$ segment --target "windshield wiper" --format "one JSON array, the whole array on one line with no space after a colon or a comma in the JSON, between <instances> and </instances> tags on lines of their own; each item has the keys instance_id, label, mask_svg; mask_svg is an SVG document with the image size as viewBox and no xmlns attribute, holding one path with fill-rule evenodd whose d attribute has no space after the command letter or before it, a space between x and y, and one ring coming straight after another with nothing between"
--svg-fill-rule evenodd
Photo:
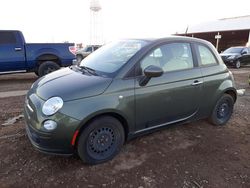
<instances>
[{"instance_id":1,"label":"windshield wiper","mask_svg":"<svg viewBox=\"0 0 250 188\"><path fill-rule=\"evenodd\" d=\"M94 69L84 66L79 66L80 68L84 70L93 75L97 76L98 75Z\"/></svg>"}]
</instances>

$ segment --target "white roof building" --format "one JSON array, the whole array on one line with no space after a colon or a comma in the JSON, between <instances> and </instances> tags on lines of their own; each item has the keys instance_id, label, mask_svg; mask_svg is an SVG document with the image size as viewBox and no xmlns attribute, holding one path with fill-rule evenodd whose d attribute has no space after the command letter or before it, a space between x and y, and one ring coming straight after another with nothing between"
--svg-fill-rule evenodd
<instances>
[{"instance_id":1,"label":"white roof building","mask_svg":"<svg viewBox=\"0 0 250 188\"><path fill-rule=\"evenodd\" d=\"M236 46L240 45L241 46L250 44L250 15L246 15L248 16L243 16L228 18L221 19L213 21L201 23L196 25L191 25L181 31L177 32L176 35L180 35L189 36L200 38L207 40L214 44L218 50L223 50L227 48L232 46Z\"/></svg>"},{"instance_id":2,"label":"white roof building","mask_svg":"<svg viewBox=\"0 0 250 188\"><path fill-rule=\"evenodd\" d=\"M191 34L198 33L219 32L225 31L246 30L250 30L250 15L246 16L236 17L231 18L227 18L221 19L214 21L206 22L191 26L190 26L185 30L180 32L180 34L184 34L186 33L188 34L193 33Z\"/></svg>"}]
</instances>

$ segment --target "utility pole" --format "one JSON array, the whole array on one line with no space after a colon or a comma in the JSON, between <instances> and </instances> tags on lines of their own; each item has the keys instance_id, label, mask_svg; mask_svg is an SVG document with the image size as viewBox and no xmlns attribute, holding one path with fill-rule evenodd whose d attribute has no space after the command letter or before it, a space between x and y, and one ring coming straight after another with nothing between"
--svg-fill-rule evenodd
<instances>
[{"instance_id":1,"label":"utility pole","mask_svg":"<svg viewBox=\"0 0 250 188\"><path fill-rule=\"evenodd\" d=\"M215 35L216 43L216 48L218 52L219 45L219 41L221 38L222 37L218 31L217 35Z\"/></svg>"}]
</instances>

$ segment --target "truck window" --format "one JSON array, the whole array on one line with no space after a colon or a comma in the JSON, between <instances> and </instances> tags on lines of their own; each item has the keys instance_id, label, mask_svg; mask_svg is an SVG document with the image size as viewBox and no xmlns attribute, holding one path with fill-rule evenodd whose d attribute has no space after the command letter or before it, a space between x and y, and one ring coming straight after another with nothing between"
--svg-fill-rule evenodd
<instances>
[{"instance_id":1,"label":"truck window","mask_svg":"<svg viewBox=\"0 0 250 188\"><path fill-rule=\"evenodd\" d=\"M92 52L92 47L87 47L86 52Z\"/></svg>"},{"instance_id":2,"label":"truck window","mask_svg":"<svg viewBox=\"0 0 250 188\"><path fill-rule=\"evenodd\" d=\"M15 44L16 42L16 38L14 33L12 32L0 32L0 44Z\"/></svg>"}]
</instances>

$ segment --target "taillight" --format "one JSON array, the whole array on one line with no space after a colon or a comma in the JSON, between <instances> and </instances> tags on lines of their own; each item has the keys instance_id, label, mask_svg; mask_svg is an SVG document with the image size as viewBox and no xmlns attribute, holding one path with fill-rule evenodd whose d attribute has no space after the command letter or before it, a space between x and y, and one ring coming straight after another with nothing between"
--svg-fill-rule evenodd
<instances>
[{"instance_id":1,"label":"taillight","mask_svg":"<svg viewBox=\"0 0 250 188\"><path fill-rule=\"evenodd\" d=\"M74 55L76 55L76 47L74 46L69 46L69 51Z\"/></svg>"}]
</instances>

